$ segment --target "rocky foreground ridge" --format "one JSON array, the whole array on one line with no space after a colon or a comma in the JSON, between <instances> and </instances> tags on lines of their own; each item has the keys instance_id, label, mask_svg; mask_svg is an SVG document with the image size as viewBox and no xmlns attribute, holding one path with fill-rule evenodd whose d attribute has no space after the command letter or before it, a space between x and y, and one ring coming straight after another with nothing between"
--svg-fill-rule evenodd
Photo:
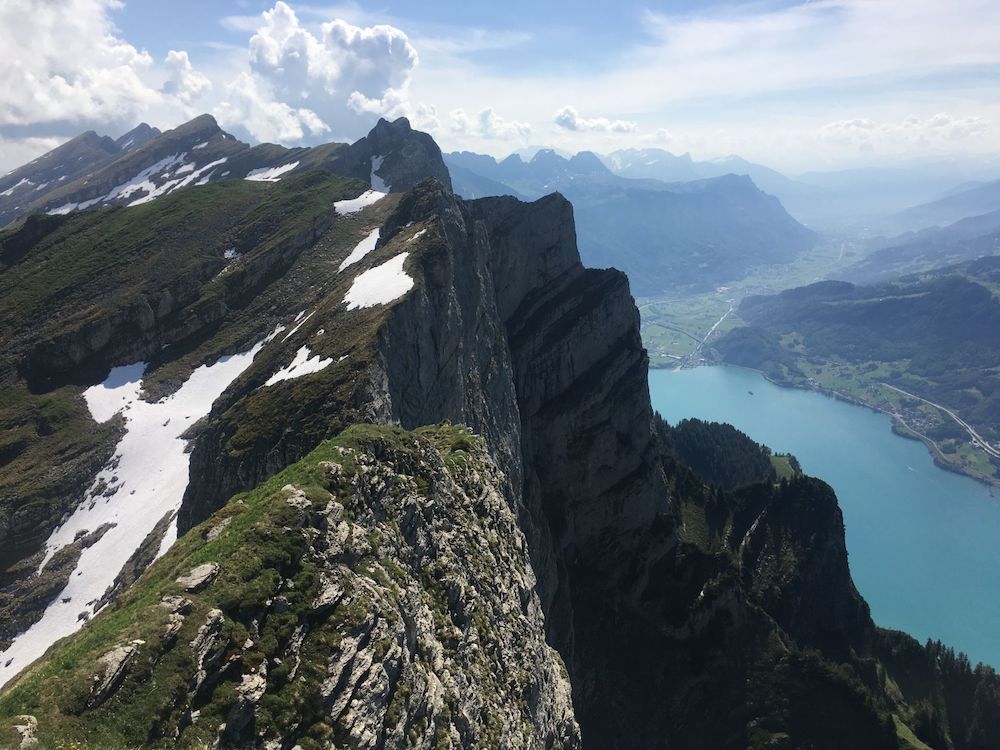
<instances>
[{"instance_id":1,"label":"rocky foreground ridge","mask_svg":"<svg viewBox=\"0 0 1000 750\"><path fill-rule=\"evenodd\" d=\"M111 611L74 639L75 645L36 670L2 699L4 707L35 704L37 740L46 748L67 737L86 737L88 746L359 747L580 747L565 666L544 638L543 618L524 538L502 492L503 477L479 440L461 427L439 426L412 431L359 426L328 442L251 493L241 496L183 538ZM108 638L120 644L104 652Z\"/></svg>"},{"instance_id":2,"label":"rocky foreground ridge","mask_svg":"<svg viewBox=\"0 0 1000 750\"><path fill-rule=\"evenodd\" d=\"M0 237L1 276L30 282L9 335L4 375L26 404L4 414L31 427L6 457L5 535L18 544L7 592L33 580L47 534L78 501L52 476L9 472L45 456L71 454L80 487L111 454L130 417L94 424L78 394L114 367L145 360L142 388L148 400L181 394L200 367L243 356L247 364L185 433L191 470L176 509L177 542L137 580L153 554L126 567L117 599L6 686L0 698L0 742L87 740L93 746L347 747L838 748L989 748L1000 742L1000 683L990 669L972 669L951 651L877 629L850 579L840 513L830 487L804 476L778 483L769 471L696 475L681 458L683 434L659 422L651 412L637 315L625 275L580 264L571 205L557 194L526 204L509 197L462 201L441 180L412 181L439 168L423 139L399 122L380 124L368 139L384 138L401 156L368 147L346 176L312 171L267 183L232 180L177 191L148 204L31 221ZM757 465L760 448L710 427L698 450ZM397 192L381 198L367 194L375 159L402 171ZM371 304L357 289L392 265L401 293ZM43 292L59 259L70 266L79 296ZM114 304L86 307L95 289L114 284ZM5 604L27 623L33 618L9 594ZM126 269L138 262L148 270L139 284ZM139 545L155 551L165 531ZM99 268L69 260L98 257ZM738 487L722 478L742 473Z\"/></svg>"}]
</instances>

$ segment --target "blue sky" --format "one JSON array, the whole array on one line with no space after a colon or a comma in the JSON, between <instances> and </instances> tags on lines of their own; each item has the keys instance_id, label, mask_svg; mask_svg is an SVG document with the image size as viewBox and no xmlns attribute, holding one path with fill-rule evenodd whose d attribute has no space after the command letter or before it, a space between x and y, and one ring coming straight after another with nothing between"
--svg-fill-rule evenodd
<instances>
[{"instance_id":1,"label":"blue sky","mask_svg":"<svg viewBox=\"0 0 1000 750\"><path fill-rule=\"evenodd\" d=\"M303 144L360 137L379 116L406 115L448 149L464 148L502 155L534 144L570 150L657 147L706 159L736 153L790 172L900 162L922 158L984 160L1000 152L1000 4L993 0L839 0L727 2L489 2L311 2L100 0L6 0L0 7L0 44L12 51L0 65L0 80L9 85L0 94L0 167L9 166L87 128L114 134L142 119L166 128L206 110L241 138Z\"/></svg>"}]
</instances>

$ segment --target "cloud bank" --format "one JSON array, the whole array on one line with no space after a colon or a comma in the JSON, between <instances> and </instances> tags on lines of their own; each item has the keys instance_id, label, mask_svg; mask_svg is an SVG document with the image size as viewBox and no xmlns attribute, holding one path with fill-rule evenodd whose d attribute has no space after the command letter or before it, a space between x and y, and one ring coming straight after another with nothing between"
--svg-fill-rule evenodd
<instances>
[{"instance_id":1,"label":"cloud bank","mask_svg":"<svg viewBox=\"0 0 1000 750\"><path fill-rule=\"evenodd\" d=\"M567 105L555 113L553 120L556 125L566 130L577 132L588 132L633 133L639 128L635 122L623 120L611 120L604 117L588 118L582 117L574 107Z\"/></svg>"},{"instance_id":2,"label":"cloud bank","mask_svg":"<svg viewBox=\"0 0 1000 750\"><path fill-rule=\"evenodd\" d=\"M444 149L465 148L501 155L532 142L569 150L609 151L624 145L665 144L675 152L693 151L701 158L736 153L787 169L869 163L872 159L927 155L986 156L1000 152L1000 78L1000 47L996 43L1000 6L989 0L816 0L787 3L715 4L673 12L622 9L636 24L607 63L596 70L551 49L561 30L534 24L531 29L474 27L428 21L419 7L406 8L410 17L391 17L356 3L326 7L277 1L261 15L227 16L201 46L150 54L114 26L115 14L142 13L140 4L117 0L0 0L0 81L0 166L6 168L88 128L116 136L143 119L165 129L206 110L241 138L297 145L358 138L379 117L408 116L415 127L432 132ZM569 103L553 114L552 91ZM591 27L582 31L606 40L610 31Z\"/></svg>"}]
</instances>

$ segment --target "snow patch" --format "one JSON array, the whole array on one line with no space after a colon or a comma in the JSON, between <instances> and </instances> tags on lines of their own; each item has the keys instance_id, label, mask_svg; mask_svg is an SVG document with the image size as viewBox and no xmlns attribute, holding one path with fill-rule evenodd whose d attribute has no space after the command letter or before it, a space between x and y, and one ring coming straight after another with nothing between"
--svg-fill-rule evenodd
<instances>
[{"instance_id":1,"label":"snow patch","mask_svg":"<svg viewBox=\"0 0 1000 750\"><path fill-rule=\"evenodd\" d=\"M339 266L338 271L342 271L347 267L359 261L375 248L380 235L380 229L376 228L358 243L349 255Z\"/></svg>"},{"instance_id":2,"label":"snow patch","mask_svg":"<svg viewBox=\"0 0 1000 750\"><path fill-rule=\"evenodd\" d=\"M22 178L19 182L2 192L0 192L0 196L7 197L11 196L15 190L19 188L23 185L27 185L29 186L34 184L32 181L26 178Z\"/></svg>"},{"instance_id":3,"label":"snow patch","mask_svg":"<svg viewBox=\"0 0 1000 750\"><path fill-rule=\"evenodd\" d=\"M208 141L205 141L198 144L192 147L192 150L197 150L205 148L208 144Z\"/></svg>"},{"instance_id":4,"label":"snow patch","mask_svg":"<svg viewBox=\"0 0 1000 750\"><path fill-rule=\"evenodd\" d=\"M321 371L334 361L332 358L323 358L319 355L312 355L308 346L303 346L298 351L290 364L274 373L265 383L264 387L286 380L297 378L309 374Z\"/></svg>"},{"instance_id":5,"label":"snow patch","mask_svg":"<svg viewBox=\"0 0 1000 750\"><path fill-rule=\"evenodd\" d=\"M102 469L84 500L48 539L44 565L57 550L72 542L79 532L95 530L104 523L116 524L95 544L83 552L66 586L46 609L41 619L14 639L12 645L0 655L0 685L4 684L58 640L78 630L86 619L95 614L94 607L133 552L164 516L177 511L188 483L190 454L185 452L186 442L181 436L195 421L208 414L214 402L251 364L260 349L279 332L279 328L248 351L219 359L215 364L198 367L176 393L154 404L139 399L143 363L114 368L104 382L88 389L83 393L93 417L103 422L120 412L125 416L125 432L111 461ZM161 555L177 537L175 521L160 548Z\"/></svg>"},{"instance_id":6,"label":"snow patch","mask_svg":"<svg viewBox=\"0 0 1000 750\"><path fill-rule=\"evenodd\" d=\"M304 312L304 311L295 318L296 324L283 338L282 341L286 341L297 332L306 321L314 315L315 311L311 312L300 321L299 318L301 318Z\"/></svg>"},{"instance_id":7,"label":"snow patch","mask_svg":"<svg viewBox=\"0 0 1000 750\"><path fill-rule=\"evenodd\" d=\"M282 175L292 170L298 166L299 162L298 161L271 168L262 168L251 170L244 179L252 181L263 181L274 182L279 181Z\"/></svg>"},{"instance_id":8,"label":"snow patch","mask_svg":"<svg viewBox=\"0 0 1000 750\"><path fill-rule=\"evenodd\" d=\"M428 230L425 228L418 231L406 241L408 242L413 242L425 234Z\"/></svg>"},{"instance_id":9,"label":"snow patch","mask_svg":"<svg viewBox=\"0 0 1000 750\"><path fill-rule=\"evenodd\" d=\"M94 202L112 200L116 198L128 198L135 193L143 192L151 194L158 189L151 179L154 175L161 175L178 164L182 164L187 154L185 152L171 155L164 158L141 171L129 180L118 185L101 198L95 199ZM80 209L86 208L85 204L80 204Z\"/></svg>"},{"instance_id":10,"label":"snow patch","mask_svg":"<svg viewBox=\"0 0 1000 750\"><path fill-rule=\"evenodd\" d=\"M142 196L126 204L132 206L143 204L197 181L197 184L205 184L211 176L210 171L227 161L226 156L196 169L193 164L183 163L188 153L184 152L169 156L144 169L127 181L116 186L105 195L79 203L68 203L47 212L51 215L62 215L77 210L84 210L99 203L106 203L116 200L129 198L138 192ZM174 179L165 179L173 167L178 164L182 165L176 169ZM157 177L164 181L158 186L153 180ZM209 175L199 180L205 173ZM182 178L175 175L185 174Z\"/></svg>"},{"instance_id":11,"label":"snow patch","mask_svg":"<svg viewBox=\"0 0 1000 750\"><path fill-rule=\"evenodd\" d=\"M385 197L387 193L374 190L369 190L364 192L356 198L334 202L334 208L338 214L344 215L358 212L366 207L375 203Z\"/></svg>"},{"instance_id":12,"label":"snow patch","mask_svg":"<svg viewBox=\"0 0 1000 750\"><path fill-rule=\"evenodd\" d=\"M54 209L47 211L47 215L63 215L67 214L71 212L77 208L79 204L75 203L67 203Z\"/></svg>"},{"instance_id":13,"label":"snow patch","mask_svg":"<svg viewBox=\"0 0 1000 750\"><path fill-rule=\"evenodd\" d=\"M386 193L391 192L391 188L389 184L384 181L376 172L381 169L382 164L386 156L373 156L371 160L371 166L370 183L372 188L376 191Z\"/></svg>"},{"instance_id":14,"label":"snow patch","mask_svg":"<svg viewBox=\"0 0 1000 750\"><path fill-rule=\"evenodd\" d=\"M392 259L358 275L344 298L348 310L370 307L391 302L402 296L413 287L414 281L403 269L403 264L410 253L402 253Z\"/></svg>"},{"instance_id":15,"label":"snow patch","mask_svg":"<svg viewBox=\"0 0 1000 750\"><path fill-rule=\"evenodd\" d=\"M83 394L89 410L95 421L102 423L108 421L117 413L128 407L139 399L142 377L146 368L146 363L135 364L112 368L107 378L101 383L85 390Z\"/></svg>"},{"instance_id":16,"label":"snow patch","mask_svg":"<svg viewBox=\"0 0 1000 750\"><path fill-rule=\"evenodd\" d=\"M224 259L229 260L234 260L242 257L242 253L234 247L225 250L223 254Z\"/></svg>"},{"instance_id":17,"label":"snow patch","mask_svg":"<svg viewBox=\"0 0 1000 750\"><path fill-rule=\"evenodd\" d=\"M166 182L158 187L147 182L143 187L148 191L146 195L126 205L133 206L143 204L151 201L161 196L188 185L195 181L205 173L226 162L228 157L223 157L220 159L209 163L193 171L184 178L179 180L173 180Z\"/></svg>"}]
</instances>

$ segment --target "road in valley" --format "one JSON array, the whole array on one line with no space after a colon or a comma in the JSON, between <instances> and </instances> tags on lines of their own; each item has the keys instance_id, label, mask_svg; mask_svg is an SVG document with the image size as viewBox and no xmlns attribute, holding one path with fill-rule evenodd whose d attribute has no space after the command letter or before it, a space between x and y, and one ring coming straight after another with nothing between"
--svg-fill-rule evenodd
<instances>
[{"instance_id":1,"label":"road in valley","mask_svg":"<svg viewBox=\"0 0 1000 750\"><path fill-rule=\"evenodd\" d=\"M986 440L977 433L970 425L951 410L944 406L928 400L899 388L883 382L882 385L891 389L905 396L919 400L944 412L953 418L970 436L974 445L978 445L988 454L993 457L1000 458L1000 451L995 448Z\"/></svg>"}]
</instances>

